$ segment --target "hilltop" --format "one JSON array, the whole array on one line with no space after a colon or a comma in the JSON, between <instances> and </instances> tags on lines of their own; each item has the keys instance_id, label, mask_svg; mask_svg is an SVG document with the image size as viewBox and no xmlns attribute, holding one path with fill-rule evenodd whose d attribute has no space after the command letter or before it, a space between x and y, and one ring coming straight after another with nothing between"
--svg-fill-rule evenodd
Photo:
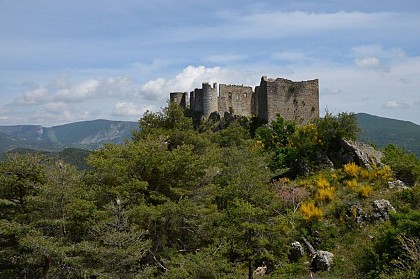
<instances>
[{"instance_id":1,"label":"hilltop","mask_svg":"<svg viewBox=\"0 0 420 279\"><path fill-rule=\"evenodd\" d=\"M416 154L420 159L420 126L411 122L393 119L362 113L358 113L357 116L358 124L362 131L359 139L364 142L373 144L380 148L382 148L389 144L394 144L405 148L409 152Z\"/></svg>"}]
</instances>

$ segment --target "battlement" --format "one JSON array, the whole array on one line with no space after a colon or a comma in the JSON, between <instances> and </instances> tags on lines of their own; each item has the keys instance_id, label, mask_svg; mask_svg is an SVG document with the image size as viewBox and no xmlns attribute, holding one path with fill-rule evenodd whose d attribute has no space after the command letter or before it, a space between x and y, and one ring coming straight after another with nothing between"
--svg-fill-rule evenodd
<instances>
[{"instance_id":1,"label":"battlement","mask_svg":"<svg viewBox=\"0 0 420 279\"><path fill-rule=\"evenodd\" d=\"M189 108L195 115L199 115L203 118L208 118L212 112L217 112L222 113L229 112L235 115L251 117L256 116L261 119L270 122L276 119L277 115L281 115L284 119L296 121L299 125L308 123L313 119L319 117L319 83L318 79L297 82L282 78L273 79L262 76L260 85L255 87L255 91L251 86L220 84L218 88L215 82L212 87L209 83L203 83L201 89L197 88L190 92ZM174 92L170 94L170 101L178 103L181 107L188 108L188 96L186 92Z\"/></svg>"}]
</instances>

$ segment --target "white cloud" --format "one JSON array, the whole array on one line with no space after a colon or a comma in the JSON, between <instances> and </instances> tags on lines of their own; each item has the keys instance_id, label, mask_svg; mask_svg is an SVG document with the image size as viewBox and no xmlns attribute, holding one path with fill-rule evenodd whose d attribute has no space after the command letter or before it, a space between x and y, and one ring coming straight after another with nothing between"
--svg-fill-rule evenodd
<instances>
[{"instance_id":1,"label":"white cloud","mask_svg":"<svg viewBox=\"0 0 420 279\"><path fill-rule=\"evenodd\" d=\"M363 58L358 58L353 61L357 64L356 65L362 68L369 68L376 67L380 65L380 61L378 58L374 57L367 57Z\"/></svg>"},{"instance_id":2,"label":"white cloud","mask_svg":"<svg viewBox=\"0 0 420 279\"><path fill-rule=\"evenodd\" d=\"M384 105L384 108L393 109L404 109L409 108L409 106L406 102L399 100L389 100L391 101L387 101Z\"/></svg>"},{"instance_id":3,"label":"white cloud","mask_svg":"<svg viewBox=\"0 0 420 279\"><path fill-rule=\"evenodd\" d=\"M149 106L141 107L131 102L118 102L114 107L112 114L112 115L117 116L132 116L139 117L147 110L153 111L154 107L153 106Z\"/></svg>"},{"instance_id":4,"label":"white cloud","mask_svg":"<svg viewBox=\"0 0 420 279\"><path fill-rule=\"evenodd\" d=\"M382 64L381 60L379 58L375 57L365 57L361 58L356 58L354 61L354 62L359 68L366 69L370 69L382 72L388 72L390 71L390 67L386 65Z\"/></svg>"},{"instance_id":5,"label":"white cloud","mask_svg":"<svg viewBox=\"0 0 420 279\"><path fill-rule=\"evenodd\" d=\"M406 55L404 51L399 48L384 49L382 46L378 45L364 45L356 47L355 47L351 49L351 51L355 57L379 57L385 59L400 59L406 57Z\"/></svg>"},{"instance_id":6,"label":"white cloud","mask_svg":"<svg viewBox=\"0 0 420 279\"><path fill-rule=\"evenodd\" d=\"M23 123L27 123L31 122L35 124L44 123L53 123L54 125L67 123L79 121L92 119L93 116L90 111L78 108L74 108L62 110L56 110L49 108L44 108L38 111L31 117L29 122L27 119Z\"/></svg>"},{"instance_id":7,"label":"white cloud","mask_svg":"<svg viewBox=\"0 0 420 279\"><path fill-rule=\"evenodd\" d=\"M49 102L51 103L47 103L44 107L44 111L48 113L59 113L68 110L68 106L66 103L62 102Z\"/></svg>"},{"instance_id":8,"label":"white cloud","mask_svg":"<svg viewBox=\"0 0 420 279\"><path fill-rule=\"evenodd\" d=\"M143 97L144 95L145 99L152 100L156 100L160 99L160 98L164 92L164 88L166 85L166 80L163 78L159 78L154 80L149 81L145 84L142 87Z\"/></svg>"},{"instance_id":9,"label":"white cloud","mask_svg":"<svg viewBox=\"0 0 420 279\"><path fill-rule=\"evenodd\" d=\"M90 79L84 81L69 88L65 88L58 91L54 98L56 101L71 102L80 102L87 99L91 98L95 93L100 84L99 80L94 79Z\"/></svg>"},{"instance_id":10,"label":"white cloud","mask_svg":"<svg viewBox=\"0 0 420 279\"><path fill-rule=\"evenodd\" d=\"M188 92L196 88L201 88L201 84L204 82L220 82L224 81L229 77L233 77L235 74L226 69L219 67L207 68L203 66L199 66L195 67L190 65L184 69L172 79L167 80L161 77L147 82L141 87L140 95L147 100L154 101L163 101L169 99L169 92L182 91Z\"/></svg>"},{"instance_id":11,"label":"white cloud","mask_svg":"<svg viewBox=\"0 0 420 279\"><path fill-rule=\"evenodd\" d=\"M23 96L19 97L20 98L15 99L14 103L18 105L36 105L44 102L48 100L49 96L48 94L48 90L44 87L38 87L24 93Z\"/></svg>"}]
</instances>

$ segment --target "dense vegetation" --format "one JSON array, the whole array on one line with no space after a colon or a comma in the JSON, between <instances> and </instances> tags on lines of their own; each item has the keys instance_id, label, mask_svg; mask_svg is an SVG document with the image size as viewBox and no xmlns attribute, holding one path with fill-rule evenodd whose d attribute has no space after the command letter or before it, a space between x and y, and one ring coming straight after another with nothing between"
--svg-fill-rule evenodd
<instances>
[{"instance_id":1,"label":"dense vegetation","mask_svg":"<svg viewBox=\"0 0 420 279\"><path fill-rule=\"evenodd\" d=\"M384 151L388 166L365 169L347 160L339 141L343 138L355 139L358 131L355 115L344 113L334 116L330 114L307 126L298 126L281 118L268 125L259 125L255 121L243 118L224 117L203 122L195 128L192 121L178 106L172 104L158 113L146 113L140 121L141 131L133 132L133 137L123 145L108 144L88 157L90 171L79 171L74 167L61 161L38 154L9 154L6 162L0 162L0 278L252 278L258 265L267 267L266 278L307 278L309 255L295 261L289 254L290 244L304 237L317 249L328 250L335 254L331 271L316 273L321 278L418 278L420 274L420 217L419 160L394 145ZM390 200L397 211L388 221L360 221L359 210L369 211L371 202L377 198ZM395 176L410 185L408 189L388 188L388 182L395 180Z\"/></svg>"},{"instance_id":2,"label":"dense vegetation","mask_svg":"<svg viewBox=\"0 0 420 279\"><path fill-rule=\"evenodd\" d=\"M405 148L408 152L416 154L420 159L420 141L418 140L420 137L420 126L411 122L386 118L362 113L358 113L357 116L358 124L362 131L360 138L362 141L374 144L379 147L382 148L390 144L397 144L397 145Z\"/></svg>"}]
</instances>

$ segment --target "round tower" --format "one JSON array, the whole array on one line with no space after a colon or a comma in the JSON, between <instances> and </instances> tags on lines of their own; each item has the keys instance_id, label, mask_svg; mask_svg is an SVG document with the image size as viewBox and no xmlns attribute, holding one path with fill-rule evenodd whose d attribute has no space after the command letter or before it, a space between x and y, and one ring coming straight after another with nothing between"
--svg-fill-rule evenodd
<instances>
[{"instance_id":1,"label":"round tower","mask_svg":"<svg viewBox=\"0 0 420 279\"><path fill-rule=\"evenodd\" d=\"M203 83L202 86L202 92L203 116L204 118L208 118L212 112L218 111L218 98L216 85L215 84L213 88L209 83Z\"/></svg>"}]
</instances>

